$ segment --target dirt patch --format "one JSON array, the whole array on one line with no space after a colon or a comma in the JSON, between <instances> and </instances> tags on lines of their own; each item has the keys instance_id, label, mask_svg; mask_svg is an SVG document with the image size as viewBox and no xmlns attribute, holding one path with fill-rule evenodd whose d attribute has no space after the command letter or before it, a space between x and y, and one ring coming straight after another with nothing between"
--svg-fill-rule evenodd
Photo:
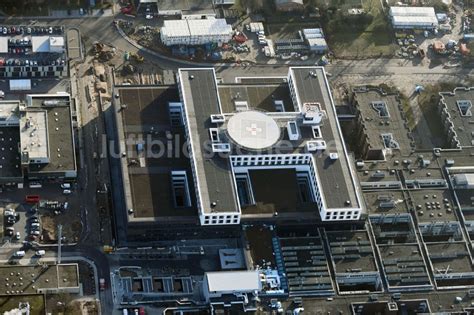
<instances>
[{"instance_id":1,"label":"dirt patch","mask_svg":"<svg viewBox=\"0 0 474 315\"><path fill-rule=\"evenodd\" d=\"M62 226L62 235L67 242L76 242L78 239L82 229L81 223L78 218L72 218L66 214L55 216L49 213L47 213L41 217L42 235L42 241L45 243L57 242L58 225L61 224Z\"/></svg>"}]
</instances>

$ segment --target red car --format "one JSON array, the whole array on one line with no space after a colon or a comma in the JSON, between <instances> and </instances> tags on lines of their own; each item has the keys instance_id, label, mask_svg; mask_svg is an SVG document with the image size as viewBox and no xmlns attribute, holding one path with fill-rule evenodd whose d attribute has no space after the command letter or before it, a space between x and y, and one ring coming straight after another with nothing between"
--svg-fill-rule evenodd
<instances>
[{"instance_id":1,"label":"red car","mask_svg":"<svg viewBox=\"0 0 474 315\"><path fill-rule=\"evenodd\" d=\"M121 9L121 13L125 14L129 14L133 11L133 7L130 5L122 8Z\"/></svg>"},{"instance_id":2,"label":"red car","mask_svg":"<svg viewBox=\"0 0 474 315\"><path fill-rule=\"evenodd\" d=\"M40 200L40 196L38 195L27 195L25 199L27 203L34 204L38 203Z\"/></svg>"}]
</instances>

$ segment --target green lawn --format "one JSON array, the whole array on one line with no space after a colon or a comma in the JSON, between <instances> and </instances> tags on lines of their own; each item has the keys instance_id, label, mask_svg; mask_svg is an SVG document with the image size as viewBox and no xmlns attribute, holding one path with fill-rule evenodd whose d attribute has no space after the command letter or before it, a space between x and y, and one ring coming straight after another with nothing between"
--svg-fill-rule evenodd
<instances>
[{"instance_id":1,"label":"green lawn","mask_svg":"<svg viewBox=\"0 0 474 315\"><path fill-rule=\"evenodd\" d=\"M387 19L383 11L379 0L363 0L363 7L368 14L365 16L346 16L345 12L334 14L327 24L326 31L328 38L330 47L337 57L348 58L360 58L380 56L392 56L395 52L397 47L394 42L391 28Z\"/></svg>"}]
</instances>

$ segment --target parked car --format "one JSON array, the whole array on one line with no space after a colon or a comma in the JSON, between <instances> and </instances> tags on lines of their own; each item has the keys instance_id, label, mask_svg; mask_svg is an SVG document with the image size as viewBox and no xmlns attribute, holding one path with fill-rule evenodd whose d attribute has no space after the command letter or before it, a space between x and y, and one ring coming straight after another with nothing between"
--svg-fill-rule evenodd
<instances>
[{"instance_id":1,"label":"parked car","mask_svg":"<svg viewBox=\"0 0 474 315\"><path fill-rule=\"evenodd\" d=\"M40 196L38 195L27 195L26 198L26 202L31 204L32 203L38 203L40 200Z\"/></svg>"},{"instance_id":2,"label":"parked car","mask_svg":"<svg viewBox=\"0 0 474 315\"><path fill-rule=\"evenodd\" d=\"M29 221L31 223L39 223L39 219L36 217L32 218L30 218Z\"/></svg>"},{"instance_id":3,"label":"parked car","mask_svg":"<svg viewBox=\"0 0 474 315\"><path fill-rule=\"evenodd\" d=\"M21 239L21 235L20 232L16 232L15 234L15 238L16 240L20 240Z\"/></svg>"},{"instance_id":4,"label":"parked car","mask_svg":"<svg viewBox=\"0 0 474 315\"><path fill-rule=\"evenodd\" d=\"M69 183L63 183L62 185L61 183L61 188L64 189L70 189L71 188L71 184Z\"/></svg>"},{"instance_id":5,"label":"parked car","mask_svg":"<svg viewBox=\"0 0 474 315\"><path fill-rule=\"evenodd\" d=\"M68 195L72 193L72 191L68 189L64 189L63 192L64 195Z\"/></svg>"},{"instance_id":6,"label":"parked car","mask_svg":"<svg viewBox=\"0 0 474 315\"><path fill-rule=\"evenodd\" d=\"M25 251L16 251L13 256L16 257L20 258L25 256Z\"/></svg>"},{"instance_id":7,"label":"parked car","mask_svg":"<svg viewBox=\"0 0 474 315\"><path fill-rule=\"evenodd\" d=\"M7 227L5 230L5 235L8 236L13 236L14 234L14 228L12 227Z\"/></svg>"},{"instance_id":8,"label":"parked car","mask_svg":"<svg viewBox=\"0 0 474 315\"><path fill-rule=\"evenodd\" d=\"M45 250L39 250L35 252L36 257L37 256L41 256L40 257L44 255L45 255Z\"/></svg>"}]
</instances>

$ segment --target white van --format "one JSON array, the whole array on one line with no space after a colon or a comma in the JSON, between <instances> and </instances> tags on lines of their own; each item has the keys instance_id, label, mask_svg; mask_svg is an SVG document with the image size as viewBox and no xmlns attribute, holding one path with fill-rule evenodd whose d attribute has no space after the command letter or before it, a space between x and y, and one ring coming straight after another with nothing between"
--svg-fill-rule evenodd
<instances>
[{"instance_id":1,"label":"white van","mask_svg":"<svg viewBox=\"0 0 474 315\"><path fill-rule=\"evenodd\" d=\"M71 184L69 183L63 183L62 185L61 183L61 188L64 189L70 189L71 188Z\"/></svg>"},{"instance_id":2,"label":"white van","mask_svg":"<svg viewBox=\"0 0 474 315\"><path fill-rule=\"evenodd\" d=\"M44 255L45 255L45 250L39 250L35 252L36 257L37 256L41 256L40 257Z\"/></svg>"},{"instance_id":3,"label":"white van","mask_svg":"<svg viewBox=\"0 0 474 315\"><path fill-rule=\"evenodd\" d=\"M42 188L42 184L38 182L30 182L29 185L30 188Z\"/></svg>"},{"instance_id":4,"label":"white van","mask_svg":"<svg viewBox=\"0 0 474 315\"><path fill-rule=\"evenodd\" d=\"M14 253L14 257L24 257L25 255L25 251L17 251Z\"/></svg>"}]
</instances>

